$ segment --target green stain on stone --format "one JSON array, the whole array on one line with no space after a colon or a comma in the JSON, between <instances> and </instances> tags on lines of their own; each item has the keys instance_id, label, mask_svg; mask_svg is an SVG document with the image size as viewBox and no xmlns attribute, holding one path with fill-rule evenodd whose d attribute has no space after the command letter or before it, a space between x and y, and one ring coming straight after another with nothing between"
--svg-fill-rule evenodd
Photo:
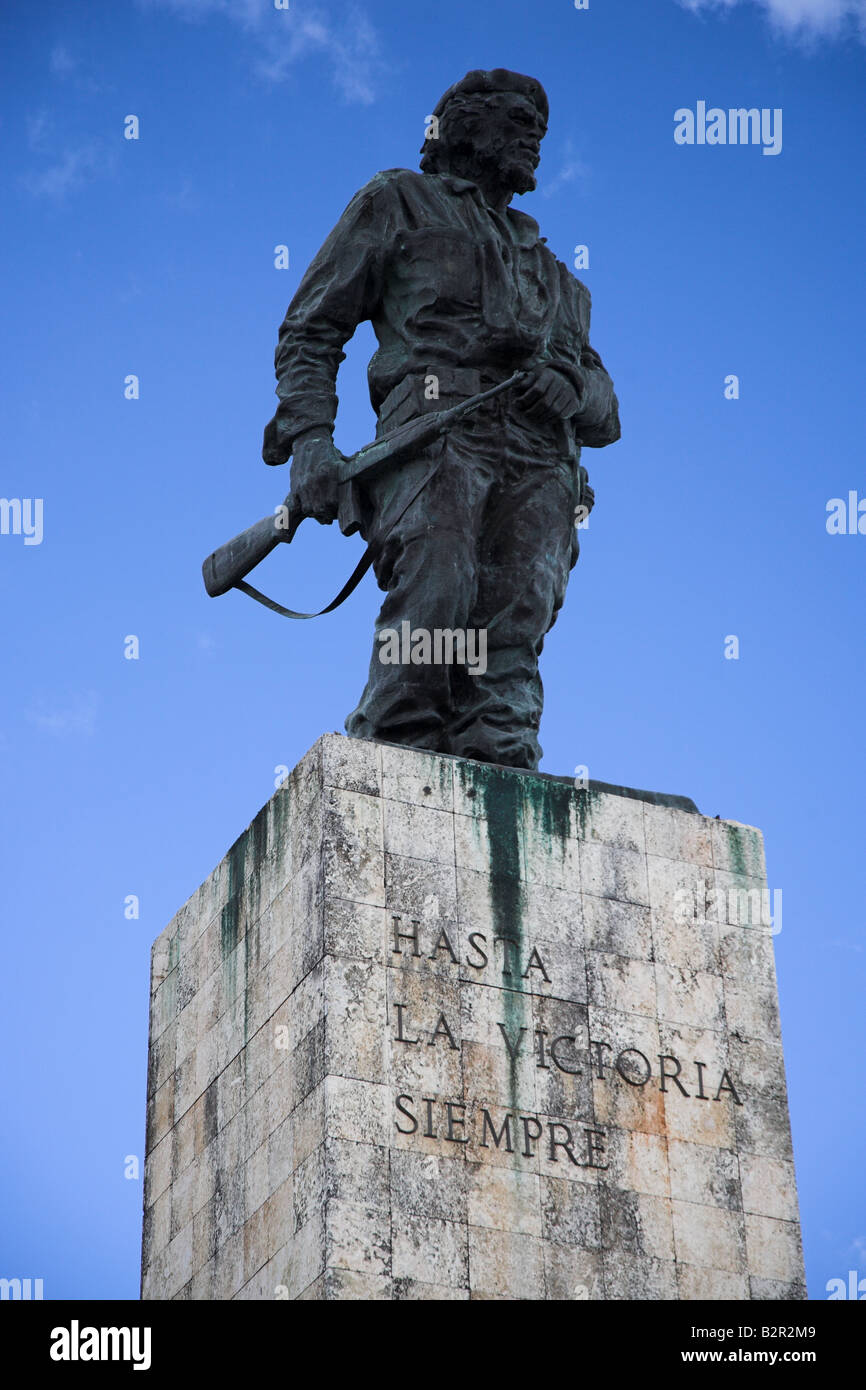
<instances>
[{"instance_id":1,"label":"green stain on stone","mask_svg":"<svg viewBox=\"0 0 866 1390\"><path fill-rule=\"evenodd\" d=\"M528 857L538 862L533 852L538 844L546 856L551 857L557 849L561 860L565 858L567 841L575 832L579 840L586 840L591 822L594 804L599 800L600 793L592 788L577 788L564 781L528 776L524 780L524 795L531 821L526 827Z\"/></svg>"},{"instance_id":2,"label":"green stain on stone","mask_svg":"<svg viewBox=\"0 0 866 1390\"><path fill-rule=\"evenodd\" d=\"M248 884L246 875L248 852L252 840L254 868L260 861L262 843L266 844L266 820L264 838L259 823L262 818L261 812L254 823L232 845L227 856L227 897L220 916L220 943L227 997L234 1002L238 985L237 976L239 953L237 949L240 937L242 896L245 890L252 891L255 886ZM248 932L244 936L242 989L244 993L244 1044L249 1039L249 994L247 976Z\"/></svg>"},{"instance_id":3,"label":"green stain on stone","mask_svg":"<svg viewBox=\"0 0 866 1390\"><path fill-rule=\"evenodd\" d=\"M445 759L437 760L438 768L439 788L440 796L446 796L450 793L451 779L451 769Z\"/></svg>"},{"instance_id":4,"label":"green stain on stone","mask_svg":"<svg viewBox=\"0 0 866 1390\"><path fill-rule=\"evenodd\" d=\"M600 797L599 792L589 787L574 788L572 793L579 840L587 840L587 826L592 817L593 807Z\"/></svg>"},{"instance_id":5,"label":"green stain on stone","mask_svg":"<svg viewBox=\"0 0 866 1390\"><path fill-rule=\"evenodd\" d=\"M601 793L592 787L578 788L565 781L524 775L524 793L527 806L532 813L534 827L539 832L548 847L558 842L561 846L572 833L572 815L574 820L577 837L583 840L587 839L587 828L592 818L593 807L600 798Z\"/></svg>"},{"instance_id":6,"label":"green stain on stone","mask_svg":"<svg viewBox=\"0 0 866 1390\"><path fill-rule=\"evenodd\" d=\"M479 797L483 815L474 819L476 832L480 839L479 820L486 822L489 851L489 898L495 935L509 939L514 945L497 947L492 943L491 961L498 967L499 963L511 965L512 976L520 970L519 962L525 957L524 909L525 905L525 886L522 880L523 782L521 777L492 767L458 763L457 768L464 791L470 798ZM514 1048L518 1043L521 1028L526 1028L530 1048L532 1027L529 995L518 988L507 988L505 975L502 988L503 1025ZM518 1111L518 1058L506 1050L509 1066L509 1097L511 1108ZM523 1035L522 1051L527 1047L527 1035Z\"/></svg>"},{"instance_id":7,"label":"green stain on stone","mask_svg":"<svg viewBox=\"0 0 866 1390\"><path fill-rule=\"evenodd\" d=\"M270 802L258 814L248 828L232 845L227 855L227 886L226 901L221 911L220 924L221 956L225 970L225 982L228 998L234 1001L237 995L239 962L243 973L241 985L244 1003L244 1044L249 1039L250 995L248 983L250 940L249 927L257 921L259 914L262 871L266 863L269 844ZM241 913L246 906L247 929L243 936L243 951L238 950L241 934Z\"/></svg>"},{"instance_id":8,"label":"green stain on stone","mask_svg":"<svg viewBox=\"0 0 866 1390\"><path fill-rule=\"evenodd\" d=\"M231 847L227 856L227 890L226 901L221 911L220 928L220 940L222 961L226 962L235 950L239 937L240 909L240 897L243 887L245 875L246 843L247 831Z\"/></svg>"},{"instance_id":9,"label":"green stain on stone","mask_svg":"<svg viewBox=\"0 0 866 1390\"><path fill-rule=\"evenodd\" d=\"M282 844L289 829L289 806L290 802L289 789L289 782L285 781L272 798L269 804L273 811L273 819L274 831L273 836L275 845Z\"/></svg>"},{"instance_id":10,"label":"green stain on stone","mask_svg":"<svg viewBox=\"0 0 866 1390\"><path fill-rule=\"evenodd\" d=\"M737 827L725 822L724 827L728 843L728 849L733 866L733 872L740 877L748 877L748 872L745 859L742 837Z\"/></svg>"},{"instance_id":11,"label":"green stain on stone","mask_svg":"<svg viewBox=\"0 0 866 1390\"><path fill-rule=\"evenodd\" d=\"M266 859L268 848L268 837L269 803L260 810L245 835L251 839L252 859L253 867L259 867Z\"/></svg>"},{"instance_id":12,"label":"green stain on stone","mask_svg":"<svg viewBox=\"0 0 866 1390\"><path fill-rule=\"evenodd\" d=\"M458 772L467 798L478 798L483 809L482 819L487 823L490 852L490 875L498 879L511 879L519 882L522 865L522 787L519 777L491 766L458 763ZM503 925L514 924L519 932L520 926L520 911L516 900L503 899L500 904Z\"/></svg>"},{"instance_id":13,"label":"green stain on stone","mask_svg":"<svg viewBox=\"0 0 866 1390\"><path fill-rule=\"evenodd\" d=\"M733 874L742 880L753 879L763 880L765 875L761 846L760 833L751 827L723 823Z\"/></svg>"},{"instance_id":14,"label":"green stain on stone","mask_svg":"<svg viewBox=\"0 0 866 1390\"><path fill-rule=\"evenodd\" d=\"M532 813L534 821L548 841L555 839L561 842L568 838L571 826L571 814L574 803L574 789L563 783L551 782L538 778L526 777L525 782L525 793L527 805Z\"/></svg>"},{"instance_id":15,"label":"green stain on stone","mask_svg":"<svg viewBox=\"0 0 866 1390\"><path fill-rule=\"evenodd\" d=\"M563 856L574 818L578 837L585 840L593 805L601 794L592 788L578 789L566 782L475 764L457 763L457 769L465 796L479 799L487 827L489 851L489 895L495 935L507 937L516 943L512 953L524 963L528 955L528 937L525 928L526 886L522 877L524 832L540 838L548 854L557 845ZM531 989L522 989L516 980L514 988L502 987L503 1025L514 1048L520 1037L520 1028L525 1028L519 1056L534 1048ZM518 1059L508 1052L511 1108L518 1111ZM524 824L528 813L532 823ZM515 959L514 970L520 970Z\"/></svg>"}]
</instances>

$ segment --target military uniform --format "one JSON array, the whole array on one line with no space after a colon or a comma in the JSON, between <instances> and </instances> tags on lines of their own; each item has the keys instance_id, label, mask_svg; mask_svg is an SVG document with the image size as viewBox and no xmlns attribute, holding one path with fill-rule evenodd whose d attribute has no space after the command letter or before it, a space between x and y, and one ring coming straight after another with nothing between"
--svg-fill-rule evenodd
<instances>
[{"instance_id":1,"label":"military uniform","mask_svg":"<svg viewBox=\"0 0 866 1390\"><path fill-rule=\"evenodd\" d=\"M290 439L314 427L332 428L337 408L335 381L343 346L361 321L371 320L379 344L367 372L380 435L420 413L455 403L527 366L551 365L571 379L580 399L580 412L570 420L541 424L521 412L511 391L496 397L412 462L341 499L341 525L381 544L374 571L386 594L376 632L410 621L412 628L482 630L487 632L487 670L475 677L459 666L383 665L376 639L367 686L346 727L350 734L529 768L538 766L542 691L537 658L561 604L578 549L574 520L581 443L598 448L619 438L618 406L610 378L589 342L590 293L547 248L534 220L516 209L491 207L477 184L450 175L397 169L378 174L356 195L304 276L281 327L275 360L281 431ZM406 501L436 460L439 465L420 495L404 510Z\"/></svg>"}]
</instances>

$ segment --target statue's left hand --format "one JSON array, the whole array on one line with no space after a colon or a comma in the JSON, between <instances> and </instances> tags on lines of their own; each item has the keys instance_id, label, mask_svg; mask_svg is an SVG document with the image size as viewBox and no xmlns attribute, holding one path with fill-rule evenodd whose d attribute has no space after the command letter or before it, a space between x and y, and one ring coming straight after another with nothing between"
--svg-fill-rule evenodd
<instances>
[{"instance_id":1,"label":"statue's left hand","mask_svg":"<svg viewBox=\"0 0 866 1390\"><path fill-rule=\"evenodd\" d=\"M516 400L520 408L531 418L545 423L557 420L567 420L579 412L580 399L570 379L553 367L545 366L537 370L526 386L516 392Z\"/></svg>"},{"instance_id":2,"label":"statue's left hand","mask_svg":"<svg viewBox=\"0 0 866 1390\"><path fill-rule=\"evenodd\" d=\"M305 516L327 525L337 518L339 509L339 490L341 465L347 461L336 448L328 431L314 427L296 438L293 444L291 476L291 490L296 502Z\"/></svg>"},{"instance_id":3,"label":"statue's left hand","mask_svg":"<svg viewBox=\"0 0 866 1390\"><path fill-rule=\"evenodd\" d=\"M587 517L595 505L595 493L589 482L588 472L583 465L578 465L578 485L579 505L585 508Z\"/></svg>"}]
</instances>

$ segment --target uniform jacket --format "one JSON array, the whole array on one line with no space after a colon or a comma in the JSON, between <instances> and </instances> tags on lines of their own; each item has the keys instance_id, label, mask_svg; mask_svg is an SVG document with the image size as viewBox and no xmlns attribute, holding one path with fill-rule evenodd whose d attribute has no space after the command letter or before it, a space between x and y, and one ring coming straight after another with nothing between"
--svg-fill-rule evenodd
<instances>
[{"instance_id":1,"label":"uniform jacket","mask_svg":"<svg viewBox=\"0 0 866 1390\"><path fill-rule=\"evenodd\" d=\"M305 273L281 326L275 358L280 417L290 438L313 426L333 426L337 405L335 382L345 343L365 319L372 323L379 345L367 368L371 402L378 414L384 399L409 375L472 367L503 378L523 366L547 361L570 375L586 394L571 427L582 443L599 448L620 438L618 406L610 377L589 342L591 298L588 289L549 251L534 219L517 209L492 209L476 184L456 177L396 169L379 173L354 197Z\"/></svg>"}]
</instances>

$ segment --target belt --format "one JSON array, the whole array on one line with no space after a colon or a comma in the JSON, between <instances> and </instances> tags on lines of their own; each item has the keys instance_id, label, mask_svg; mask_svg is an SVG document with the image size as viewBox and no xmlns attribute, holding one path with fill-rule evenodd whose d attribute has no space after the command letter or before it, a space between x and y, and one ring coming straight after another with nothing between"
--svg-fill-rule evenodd
<instances>
[{"instance_id":1,"label":"belt","mask_svg":"<svg viewBox=\"0 0 866 1390\"><path fill-rule=\"evenodd\" d=\"M428 372L409 373L396 384L383 400L378 411L380 422L390 419L407 398L412 397L421 411L442 409L442 398L467 398L510 377L519 367L511 366L498 371L483 369L442 366ZM431 398L425 394L431 377L435 377L438 395Z\"/></svg>"}]
</instances>

